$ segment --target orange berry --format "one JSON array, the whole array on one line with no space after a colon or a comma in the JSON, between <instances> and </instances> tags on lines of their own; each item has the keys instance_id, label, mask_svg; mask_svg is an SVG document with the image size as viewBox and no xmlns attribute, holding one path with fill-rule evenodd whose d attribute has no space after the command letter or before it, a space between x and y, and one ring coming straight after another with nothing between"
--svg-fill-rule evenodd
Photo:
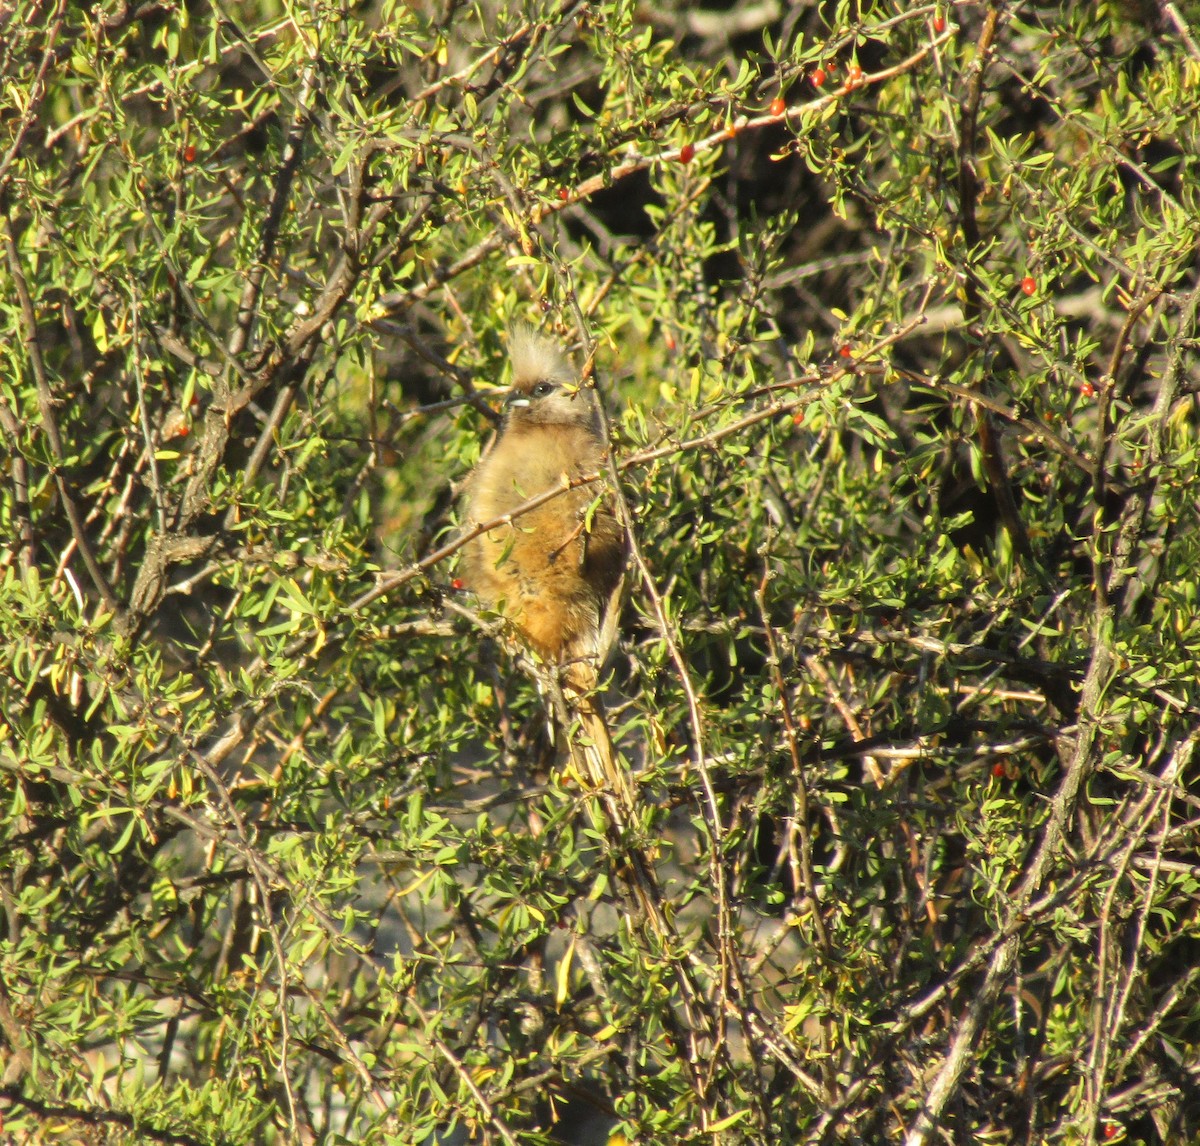
<instances>
[{"instance_id":1,"label":"orange berry","mask_svg":"<svg viewBox=\"0 0 1200 1146\"><path fill-rule=\"evenodd\" d=\"M818 67L811 73L811 80L814 86L820 88L826 81L827 77L827 73L824 68Z\"/></svg>"},{"instance_id":2,"label":"orange berry","mask_svg":"<svg viewBox=\"0 0 1200 1146\"><path fill-rule=\"evenodd\" d=\"M1025 276L1021 281L1020 288L1025 295L1031 296L1037 291L1037 280L1031 276Z\"/></svg>"},{"instance_id":3,"label":"orange berry","mask_svg":"<svg viewBox=\"0 0 1200 1146\"><path fill-rule=\"evenodd\" d=\"M787 105L782 96L778 96L770 103L769 111L772 116L778 117L783 116L787 109Z\"/></svg>"},{"instance_id":4,"label":"orange berry","mask_svg":"<svg viewBox=\"0 0 1200 1146\"><path fill-rule=\"evenodd\" d=\"M803 424L804 420L804 415L803 410L797 410L793 415L792 420L794 425L799 426Z\"/></svg>"},{"instance_id":5,"label":"orange berry","mask_svg":"<svg viewBox=\"0 0 1200 1146\"><path fill-rule=\"evenodd\" d=\"M852 347L848 344L844 344L839 347L838 353L840 357L847 358L852 357Z\"/></svg>"},{"instance_id":6,"label":"orange berry","mask_svg":"<svg viewBox=\"0 0 1200 1146\"><path fill-rule=\"evenodd\" d=\"M934 16L932 24L935 34L941 34L946 29L946 20L944 14L939 12Z\"/></svg>"},{"instance_id":7,"label":"orange berry","mask_svg":"<svg viewBox=\"0 0 1200 1146\"><path fill-rule=\"evenodd\" d=\"M695 148L690 142L685 144L680 148L678 158L680 163L687 164L691 162L695 154Z\"/></svg>"},{"instance_id":8,"label":"orange berry","mask_svg":"<svg viewBox=\"0 0 1200 1146\"><path fill-rule=\"evenodd\" d=\"M1094 396L1095 392L1094 385L1089 381L1084 381L1080 387L1080 392L1084 398L1090 398Z\"/></svg>"},{"instance_id":9,"label":"orange berry","mask_svg":"<svg viewBox=\"0 0 1200 1146\"><path fill-rule=\"evenodd\" d=\"M564 187L558 189L558 197L560 201L566 202L570 196L569 190Z\"/></svg>"},{"instance_id":10,"label":"orange berry","mask_svg":"<svg viewBox=\"0 0 1200 1146\"><path fill-rule=\"evenodd\" d=\"M456 591L460 591L464 589L465 585L462 579L456 577L451 582L451 588Z\"/></svg>"},{"instance_id":11,"label":"orange berry","mask_svg":"<svg viewBox=\"0 0 1200 1146\"><path fill-rule=\"evenodd\" d=\"M196 145L188 143L183 150L183 158L185 162L190 164L195 161L197 153Z\"/></svg>"},{"instance_id":12,"label":"orange berry","mask_svg":"<svg viewBox=\"0 0 1200 1146\"><path fill-rule=\"evenodd\" d=\"M849 65L847 72L847 85L854 86L861 82L863 77L863 72L861 67L857 63Z\"/></svg>"}]
</instances>

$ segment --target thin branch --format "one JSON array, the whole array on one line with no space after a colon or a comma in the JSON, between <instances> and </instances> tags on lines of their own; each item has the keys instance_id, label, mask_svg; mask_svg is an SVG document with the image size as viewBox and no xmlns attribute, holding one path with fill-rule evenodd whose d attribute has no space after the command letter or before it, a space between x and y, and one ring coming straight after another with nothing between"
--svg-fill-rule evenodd
<instances>
[{"instance_id":1,"label":"thin branch","mask_svg":"<svg viewBox=\"0 0 1200 1146\"><path fill-rule=\"evenodd\" d=\"M993 0L988 9L978 40L960 116L958 177L959 219L964 245L965 287L964 314L969 326L977 325L982 311L982 294L974 267L981 239L976 213L979 185L976 169L976 143L978 115L985 75L994 50L996 33L1000 23L1001 7L999 0ZM981 455L989 486L1000 520L1014 547L1022 556L1032 560L1033 552L1024 523L1020 516L998 440L986 410L977 410L977 430Z\"/></svg>"},{"instance_id":2,"label":"thin branch","mask_svg":"<svg viewBox=\"0 0 1200 1146\"><path fill-rule=\"evenodd\" d=\"M279 1070L288 1104L291 1134L295 1138L298 1125L297 1102L289 1072L289 1045L292 1038L288 1002L290 988L288 964L278 926L273 918L270 885L264 875L244 820L228 789L216 772L200 753L188 748L188 753L205 776L229 814L244 854L251 861L248 865L260 898L262 925L271 939L279 974L278 989L279 993L278 1012L280 1026L279 1055Z\"/></svg>"},{"instance_id":3,"label":"thin branch","mask_svg":"<svg viewBox=\"0 0 1200 1146\"><path fill-rule=\"evenodd\" d=\"M0 208L7 205L7 188L11 178L11 168L24 143L25 137L37 116L46 93L46 77L52 65L57 62L58 54L55 50L55 45L64 22L68 0L58 0L55 9L50 16L43 54L34 78L23 94L23 108L20 120L12 131L10 146L0 161ZM13 82L12 77L6 77L6 85Z\"/></svg>"},{"instance_id":4,"label":"thin branch","mask_svg":"<svg viewBox=\"0 0 1200 1146\"><path fill-rule=\"evenodd\" d=\"M780 648L766 603L766 588L772 573L767 565L755 596L763 624L768 646L768 666L778 697L779 710L784 727L785 737L792 763L792 773L796 788L796 828L800 837L800 869L802 885L810 905L813 930L819 947L824 955L830 955L830 944L821 911L812 864L812 842L809 824L809 797L804 765L799 749L797 732L792 714L788 687L783 675Z\"/></svg>"},{"instance_id":5,"label":"thin branch","mask_svg":"<svg viewBox=\"0 0 1200 1146\"><path fill-rule=\"evenodd\" d=\"M10 469L13 487L14 505L14 514L17 524L17 536L19 541L18 560L21 570L26 573L32 568L36 549L36 537L34 532L30 507L28 466L21 448L21 425L1 394L0 397L0 428L9 440L11 462Z\"/></svg>"},{"instance_id":6,"label":"thin branch","mask_svg":"<svg viewBox=\"0 0 1200 1146\"><path fill-rule=\"evenodd\" d=\"M213 1146L224 1143L225 1139L200 1138L190 1134L160 1127L141 1114L135 1115L117 1110L86 1107L64 1102L48 1102L24 1094L17 1086L0 1086L0 1097L31 1112L44 1120L67 1120L95 1127L118 1126L135 1132L140 1139L180 1146Z\"/></svg>"},{"instance_id":7,"label":"thin branch","mask_svg":"<svg viewBox=\"0 0 1200 1146\"><path fill-rule=\"evenodd\" d=\"M311 61L303 74L293 120L289 128L262 230L257 257L247 276L238 307L235 330L228 344L230 358L237 358L248 346L258 307L264 276L273 257L279 230L291 191L294 178L299 168L303 140L308 128L315 91L317 62Z\"/></svg>"},{"instance_id":8,"label":"thin branch","mask_svg":"<svg viewBox=\"0 0 1200 1146\"><path fill-rule=\"evenodd\" d=\"M688 144L696 156L721 147L743 132L818 116L826 107L854 91L884 82L912 70L957 33L950 27L928 44L895 65L863 76L808 102L791 106L779 114L738 115L725 127ZM614 166L567 189L565 197L534 204L528 220L534 225L563 210L657 164L678 162L682 145L644 155L635 149ZM507 235L494 230L490 235L452 263L434 269L431 277L415 287L382 295L378 300L376 317L393 315L426 298L441 285L478 265L505 245Z\"/></svg>"},{"instance_id":9,"label":"thin branch","mask_svg":"<svg viewBox=\"0 0 1200 1146\"><path fill-rule=\"evenodd\" d=\"M69 522L73 537L93 583L107 607L116 614L122 614L123 608L107 581L87 534L83 519L61 468L65 457L62 440L54 410L55 404L38 336L37 317L26 281L17 245L12 215L8 214L5 221L4 242L8 264L18 296L21 318L23 340L35 381L42 426L54 460L53 474L60 500Z\"/></svg>"}]
</instances>

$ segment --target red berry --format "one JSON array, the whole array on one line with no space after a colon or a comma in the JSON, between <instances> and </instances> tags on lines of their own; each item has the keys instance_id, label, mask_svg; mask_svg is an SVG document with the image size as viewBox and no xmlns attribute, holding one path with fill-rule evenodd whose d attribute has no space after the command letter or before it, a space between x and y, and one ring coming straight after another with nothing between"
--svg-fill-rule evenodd
<instances>
[{"instance_id":1,"label":"red berry","mask_svg":"<svg viewBox=\"0 0 1200 1146\"><path fill-rule=\"evenodd\" d=\"M803 424L804 420L804 415L803 410L797 410L793 415L792 420L794 425L799 426Z\"/></svg>"},{"instance_id":2,"label":"red berry","mask_svg":"<svg viewBox=\"0 0 1200 1146\"><path fill-rule=\"evenodd\" d=\"M852 347L848 344L844 344L839 347L838 353L840 357L847 358L852 357Z\"/></svg>"},{"instance_id":3,"label":"red berry","mask_svg":"<svg viewBox=\"0 0 1200 1146\"><path fill-rule=\"evenodd\" d=\"M998 779L1002 779L1007 777L1007 772L1005 764L1003 762L997 761L992 767L992 776Z\"/></svg>"},{"instance_id":4,"label":"red berry","mask_svg":"<svg viewBox=\"0 0 1200 1146\"><path fill-rule=\"evenodd\" d=\"M782 116L786 112L787 106L786 102L782 96L778 96L770 103L769 111L772 116L778 117Z\"/></svg>"},{"instance_id":5,"label":"red berry","mask_svg":"<svg viewBox=\"0 0 1200 1146\"><path fill-rule=\"evenodd\" d=\"M818 67L812 73L811 78L813 85L819 88L825 84L827 77L827 73L824 68Z\"/></svg>"},{"instance_id":6,"label":"red berry","mask_svg":"<svg viewBox=\"0 0 1200 1146\"><path fill-rule=\"evenodd\" d=\"M1037 280L1031 276L1025 276L1021 281L1020 288L1025 295L1031 296L1037 291Z\"/></svg>"},{"instance_id":7,"label":"red berry","mask_svg":"<svg viewBox=\"0 0 1200 1146\"><path fill-rule=\"evenodd\" d=\"M857 63L849 65L847 72L847 85L854 86L861 82L863 77L863 72L861 67Z\"/></svg>"},{"instance_id":8,"label":"red berry","mask_svg":"<svg viewBox=\"0 0 1200 1146\"><path fill-rule=\"evenodd\" d=\"M569 198L570 194L568 189L564 187L558 189L558 197L560 201L566 202Z\"/></svg>"},{"instance_id":9,"label":"red berry","mask_svg":"<svg viewBox=\"0 0 1200 1146\"><path fill-rule=\"evenodd\" d=\"M187 144L183 151L183 158L185 162L190 164L195 161L197 153L197 147L193 144Z\"/></svg>"},{"instance_id":10,"label":"red berry","mask_svg":"<svg viewBox=\"0 0 1200 1146\"><path fill-rule=\"evenodd\" d=\"M451 588L456 591L460 591L464 589L464 583L461 579L456 577L451 582Z\"/></svg>"},{"instance_id":11,"label":"red berry","mask_svg":"<svg viewBox=\"0 0 1200 1146\"><path fill-rule=\"evenodd\" d=\"M940 34L945 31L946 23L945 16L939 12L934 16L933 23L933 29L936 34Z\"/></svg>"},{"instance_id":12,"label":"red berry","mask_svg":"<svg viewBox=\"0 0 1200 1146\"><path fill-rule=\"evenodd\" d=\"M694 157L696 151L692 143L686 143L680 149L678 159L683 164L689 164Z\"/></svg>"},{"instance_id":13,"label":"red berry","mask_svg":"<svg viewBox=\"0 0 1200 1146\"><path fill-rule=\"evenodd\" d=\"M1080 392L1084 398L1090 398L1094 396L1095 392L1094 385L1089 381L1084 381L1080 387Z\"/></svg>"},{"instance_id":14,"label":"red berry","mask_svg":"<svg viewBox=\"0 0 1200 1146\"><path fill-rule=\"evenodd\" d=\"M1106 1140L1110 1140L1116 1137L1119 1131L1117 1123L1109 1122L1104 1125L1103 1135Z\"/></svg>"}]
</instances>

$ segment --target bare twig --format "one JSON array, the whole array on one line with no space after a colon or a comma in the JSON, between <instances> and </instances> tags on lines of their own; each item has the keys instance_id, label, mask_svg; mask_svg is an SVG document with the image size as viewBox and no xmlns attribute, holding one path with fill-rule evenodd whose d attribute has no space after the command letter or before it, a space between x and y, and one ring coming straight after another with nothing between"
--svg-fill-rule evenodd
<instances>
[{"instance_id":1,"label":"bare twig","mask_svg":"<svg viewBox=\"0 0 1200 1146\"><path fill-rule=\"evenodd\" d=\"M57 0L54 11L49 15L44 47L37 71L32 81L24 92L20 101L23 106L20 119L11 132L12 142L0 161L0 209L7 204L7 188L10 181L12 164L22 148L26 135L36 118L46 93L46 77L57 58L55 45L64 22L68 0ZM11 83L11 77L5 81Z\"/></svg>"},{"instance_id":2,"label":"bare twig","mask_svg":"<svg viewBox=\"0 0 1200 1146\"><path fill-rule=\"evenodd\" d=\"M10 442L10 466L14 499L14 513L17 523L17 536L19 541L18 560L23 573L33 566L36 544L30 508L28 467L21 449L21 425L4 399L0 395L0 428Z\"/></svg>"},{"instance_id":3,"label":"bare twig","mask_svg":"<svg viewBox=\"0 0 1200 1146\"><path fill-rule=\"evenodd\" d=\"M766 603L766 590L771 570L767 567L756 593L756 597L768 644L769 668L778 697L779 708L791 761L796 793L795 823L800 839L800 869L802 885L810 905L813 930L818 946L825 955L829 954L830 944L822 915L812 865L812 843L809 825L809 796L804 764L801 758L796 727L792 714L788 688L783 676L780 648Z\"/></svg>"},{"instance_id":4,"label":"bare twig","mask_svg":"<svg viewBox=\"0 0 1200 1146\"><path fill-rule=\"evenodd\" d=\"M9 269L18 295L23 337L35 382L42 425L54 462L54 480L75 541L93 584L108 608L118 615L124 610L104 574L87 533L83 518L61 467L65 454L55 412L55 401L47 374L38 336L37 318L26 280L17 245L13 219L10 214L5 220L4 243Z\"/></svg>"}]
</instances>

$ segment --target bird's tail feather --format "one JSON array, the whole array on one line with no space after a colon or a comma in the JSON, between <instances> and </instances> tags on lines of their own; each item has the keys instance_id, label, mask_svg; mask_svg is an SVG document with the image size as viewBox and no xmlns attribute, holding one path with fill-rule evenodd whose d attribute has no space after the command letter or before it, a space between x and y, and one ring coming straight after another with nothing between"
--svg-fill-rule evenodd
<instances>
[{"instance_id":1,"label":"bird's tail feather","mask_svg":"<svg viewBox=\"0 0 1200 1146\"><path fill-rule=\"evenodd\" d=\"M578 732L569 740L571 758L581 776L597 790L611 793L620 806L622 823L636 811L636 800L630 777L618 757L611 735L607 713L602 699L595 688L595 672L589 668L586 672L571 672L564 692L569 709L579 722Z\"/></svg>"},{"instance_id":2,"label":"bird's tail feather","mask_svg":"<svg viewBox=\"0 0 1200 1146\"><path fill-rule=\"evenodd\" d=\"M597 691L597 674L591 664L581 663L568 670L563 693L569 710L578 720L578 730L568 737L568 751L575 770L593 789L624 845L627 881L646 920L664 947L670 944L672 932L663 914L660 889L650 860L632 839L630 829L637 819L637 800L631 777L616 753L603 701Z\"/></svg>"}]
</instances>

